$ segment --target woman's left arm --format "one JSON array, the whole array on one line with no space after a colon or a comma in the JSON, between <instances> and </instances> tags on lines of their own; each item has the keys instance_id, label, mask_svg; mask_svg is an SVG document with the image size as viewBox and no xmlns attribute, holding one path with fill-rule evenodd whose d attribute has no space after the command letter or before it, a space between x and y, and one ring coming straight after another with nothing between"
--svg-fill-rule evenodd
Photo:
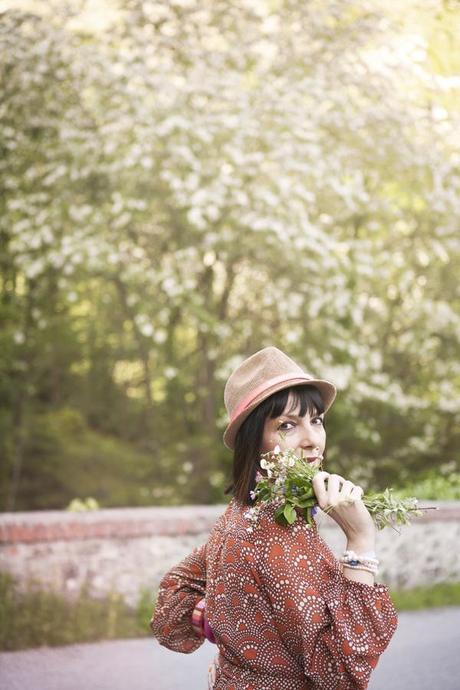
<instances>
[{"instance_id":1,"label":"woman's left arm","mask_svg":"<svg viewBox=\"0 0 460 690\"><path fill-rule=\"evenodd\" d=\"M385 585L377 584L371 585L351 580L343 575L341 565L315 530L303 524L298 525L297 531L277 525L273 520L262 544L261 566L265 591L273 605L275 626L283 633L283 642L292 652L301 654L305 674L314 690L366 690L372 672L396 630L397 615ZM267 536L271 536L272 546L267 549L262 545L268 541Z\"/></svg>"},{"instance_id":2,"label":"woman's left arm","mask_svg":"<svg viewBox=\"0 0 460 690\"><path fill-rule=\"evenodd\" d=\"M191 653L201 646L205 638L198 635L192 624L192 614L197 603L205 596L206 588L206 544L203 544L187 556L164 576L160 583L155 610L150 621L150 626L159 643L171 650L183 653Z\"/></svg>"}]
</instances>

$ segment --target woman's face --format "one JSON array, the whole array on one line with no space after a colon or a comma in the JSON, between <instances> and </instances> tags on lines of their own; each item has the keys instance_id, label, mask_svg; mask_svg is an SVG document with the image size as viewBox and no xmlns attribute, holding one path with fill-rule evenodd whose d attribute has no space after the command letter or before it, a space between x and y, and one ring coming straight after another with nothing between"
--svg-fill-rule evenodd
<instances>
[{"instance_id":1,"label":"woman's face","mask_svg":"<svg viewBox=\"0 0 460 690\"><path fill-rule=\"evenodd\" d=\"M319 466L321 461L317 458L323 455L326 444L326 432L323 424L324 414L310 416L308 410L303 418L299 416L300 408L300 403L295 404L293 396L290 395L283 413L278 418L266 418L263 432L261 453L272 451L278 444L281 450L293 449L298 455L307 458L314 466Z\"/></svg>"}]
</instances>

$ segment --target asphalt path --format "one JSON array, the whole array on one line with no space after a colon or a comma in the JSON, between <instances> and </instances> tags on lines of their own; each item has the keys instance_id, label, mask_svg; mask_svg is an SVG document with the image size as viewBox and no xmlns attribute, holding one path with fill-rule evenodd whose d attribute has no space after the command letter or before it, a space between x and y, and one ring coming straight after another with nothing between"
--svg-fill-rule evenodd
<instances>
[{"instance_id":1,"label":"asphalt path","mask_svg":"<svg viewBox=\"0 0 460 690\"><path fill-rule=\"evenodd\" d=\"M55 648L44 647L32 650L0 653L0 690L207 690L207 666L216 652L216 647L206 642L195 652L189 655L177 654L162 647L153 639L119 640L94 644L84 644ZM369 686L369 690L460 690L460 607L434 609L418 612L400 613L398 629L373 674Z\"/></svg>"}]
</instances>

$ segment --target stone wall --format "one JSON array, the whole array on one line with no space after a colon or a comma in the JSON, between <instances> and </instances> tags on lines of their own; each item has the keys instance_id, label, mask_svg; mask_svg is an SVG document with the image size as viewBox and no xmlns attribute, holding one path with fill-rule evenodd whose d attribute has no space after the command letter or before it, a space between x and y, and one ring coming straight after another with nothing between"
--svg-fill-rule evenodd
<instances>
[{"instance_id":1,"label":"stone wall","mask_svg":"<svg viewBox=\"0 0 460 690\"><path fill-rule=\"evenodd\" d=\"M56 511L0 514L0 570L10 572L21 587L26 588L33 582L69 596L78 593L84 584L93 597L102 597L113 591L119 593L133 606L144 588L154 593L163 574L195 547L203 543L217 518L225 509L224 505L213 506L199 506L111 509L82 513ZM378 533L377 550L382 568L377 579L397 589L444 581L460 581L460 503L437 503L439 510L428 512L410 526L403 527L400 534L389 528ZM317 517L320 533L338 556L345 546L344 535L330 518L319 512Z\"/></svg>"}]
</instances>

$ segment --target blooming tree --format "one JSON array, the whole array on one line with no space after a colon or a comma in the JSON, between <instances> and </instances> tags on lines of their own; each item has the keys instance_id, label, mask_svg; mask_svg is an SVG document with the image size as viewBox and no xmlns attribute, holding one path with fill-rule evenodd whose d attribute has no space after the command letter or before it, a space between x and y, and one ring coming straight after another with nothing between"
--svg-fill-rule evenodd
<instances>
[{"instance_id":1,"label":"blooming tree","mask_svg":"<svg viewBox=\"0 0 460 690\"><path fill-rule=\"evenodd\" d=\"M172 453L196 470L187 480L191 498L208 501L211 494L203 473L220 489L226 460L216 443L225 422L221 386L239 359L267 344L278 344L313 372L336 381L341 392L332 420L329 460L361 481L403 479L436 461L455 461L459 415L459 298L455 270L459 262L458 220L460 215L458 129L459 50L448 65L435 62L459 23L458 10L411 2L403 19L400 8L377 0L250 1L192 0L107 2L103 22L97 22L90 3L11 2L1 25L2 63L3 200L0 231L4 242L2 296L4 364L10 383L5 420L14 493L19 485L25 414L41 400L47 405L76 404L72 391L85 389L89 421L105 428L93 382L101 377L121 408L136 405L136 434L114 421L108 431L145 444L165 457Z\"/></svg>"}]
</instances>

